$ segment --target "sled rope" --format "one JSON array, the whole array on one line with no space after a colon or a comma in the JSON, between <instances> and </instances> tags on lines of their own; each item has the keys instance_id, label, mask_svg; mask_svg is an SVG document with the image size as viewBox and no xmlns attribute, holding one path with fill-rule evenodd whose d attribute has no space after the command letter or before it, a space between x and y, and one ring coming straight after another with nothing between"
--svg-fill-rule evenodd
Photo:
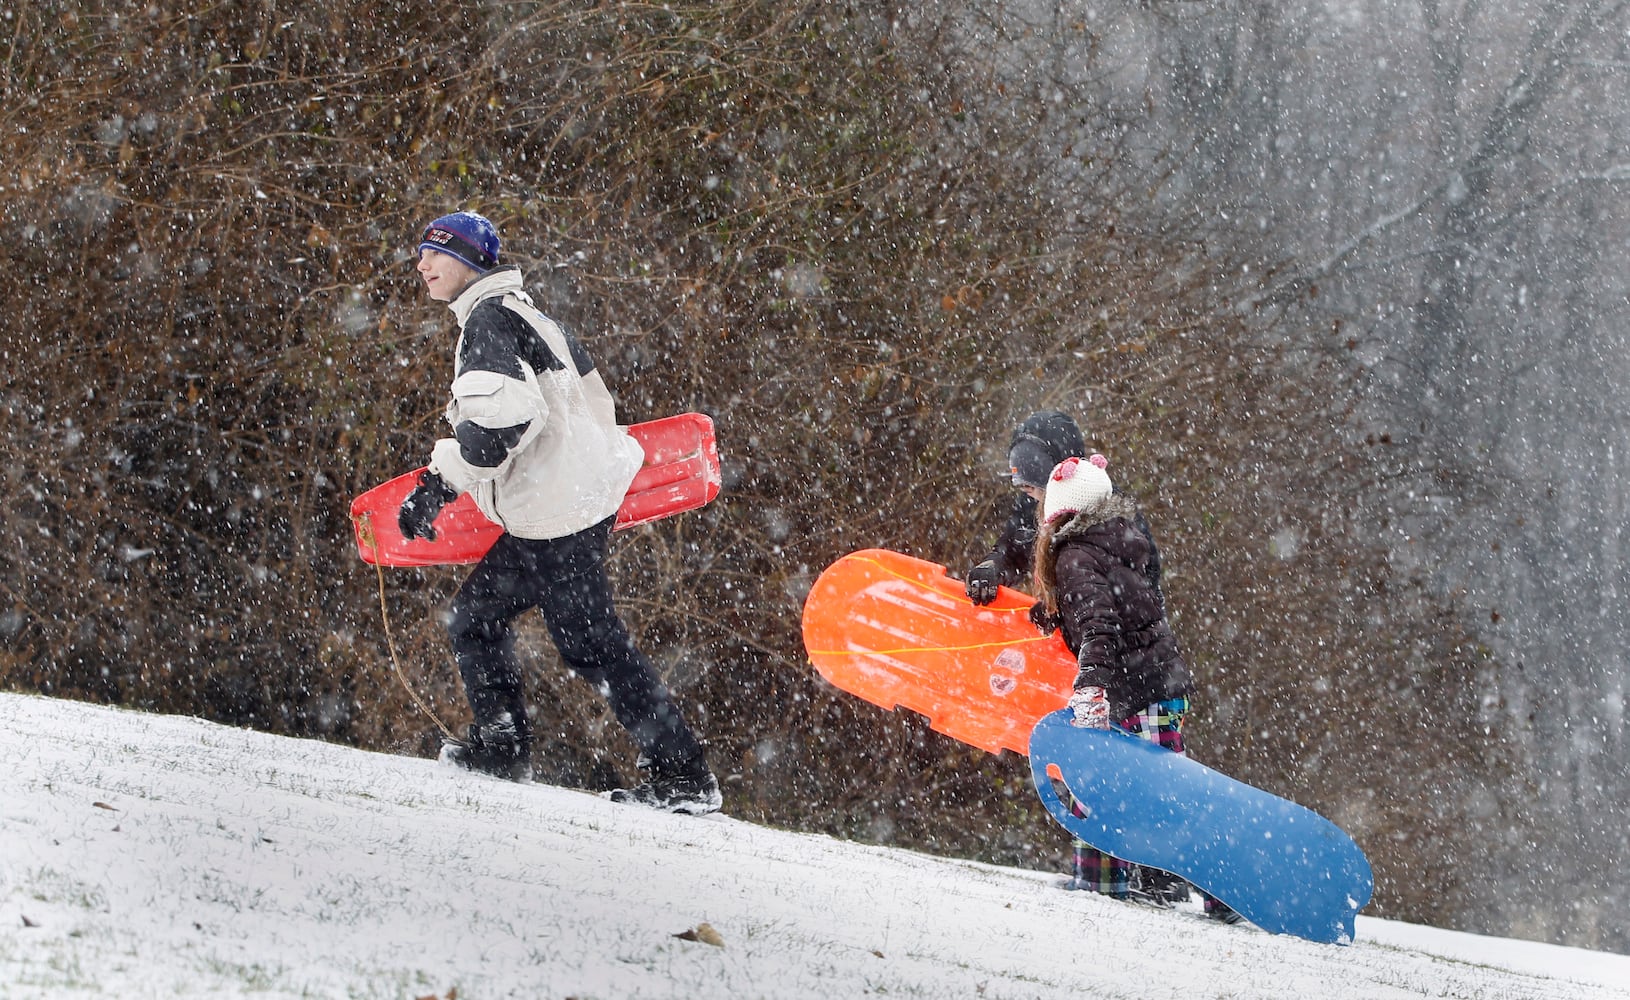
<instances>
[{"instance_id":1,"label":"sled rope","mask_svg":"<svg viewBox=\"0 0 1630 1000\"><path fill-rule=\"evenodd\" d=\"M914 646L907 646L885 649L861 649L809 650L810 655L866 657L884 655L900 655L912 653L927 653L968 651L991 648L1010 648L1039 643L1050 643L1054 637L1051 633L1033 638L994 641L962 645Z\"/></svg>"},{"instance_id":2,"label":"sled rope","mask_svg":"<svg viewBox=\"0 0 1630 1000\"><path fill-rule=\"evenodd\" d=\"M420 698L405 676L400 664L389 621L384 574L379 545L371 523L371 515L363 513L358 522L362 536L373 550L378 583L378 591L383 627L393 671L417 708L435 724L446 739L455 740L454 734Z\"/></svg>"}]
</instances>

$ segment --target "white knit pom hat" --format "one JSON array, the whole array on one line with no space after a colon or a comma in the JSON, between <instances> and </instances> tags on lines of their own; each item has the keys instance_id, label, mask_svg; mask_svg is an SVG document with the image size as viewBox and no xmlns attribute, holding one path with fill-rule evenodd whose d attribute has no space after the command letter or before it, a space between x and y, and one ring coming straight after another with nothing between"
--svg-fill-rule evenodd
<instances>
[{"instance_id":1,"label":"white knit pom hat","mask_svg":"<svg viewBox=\"0 0 1630 1000\"><path fill-rule=\"evenodd\" d=\"M1052 523L1056 518L1093 509L1110 496L1114 487L1106 471L1107 460L1103 455L1095 453L1086 460L1076 457L1068 458L1054 467L1047 483L1043 508L1043 523Z\"/></svg>"}]
</instances>

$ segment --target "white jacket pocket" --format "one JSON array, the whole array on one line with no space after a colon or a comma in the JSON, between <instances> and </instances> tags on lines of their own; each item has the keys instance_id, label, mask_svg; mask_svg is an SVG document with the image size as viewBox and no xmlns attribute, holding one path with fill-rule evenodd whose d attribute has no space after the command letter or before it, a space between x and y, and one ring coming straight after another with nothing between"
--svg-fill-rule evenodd
<instances>
[{"instance_id":1,"label":"white jacket pocket","mask_svg":"<svg viewBox=\"0 0 1630 1000\"><path fill-rule=\"evenodd\" d=\"M463 420L471 420L486 426L507 426L503 421L505 406L503 390L506 382L513 381L496 372L480 370L463 373L452 384L453 399L448 408L447 419L455 426Z\"/></svg>"}]
</instances>

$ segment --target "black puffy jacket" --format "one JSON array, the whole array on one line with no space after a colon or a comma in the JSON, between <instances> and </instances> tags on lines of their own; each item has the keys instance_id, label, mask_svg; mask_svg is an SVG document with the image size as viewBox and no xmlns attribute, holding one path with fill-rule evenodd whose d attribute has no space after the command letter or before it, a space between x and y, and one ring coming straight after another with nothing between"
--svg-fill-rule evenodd
<instances>
[{"instance_id":1,"label":"black puffy jacket","mask_svg":"<svg viewBox=\"0 0 1630 1000\"><path fill-rule=\"evenodd\" d=\"M1116 494L1095 510L1068 517L1056 525L1048 541L1052 567L1048 576L1065 642L1076 655L1079 667L1075 688L1091 685L1105 688L1113 721L1125 719L1153 702L1187 696L1192 688L1191 675L1166 616L1163 593L1150 572L1156 551L1140 521L1134 502Z\"/></svg>"}]
</instances>

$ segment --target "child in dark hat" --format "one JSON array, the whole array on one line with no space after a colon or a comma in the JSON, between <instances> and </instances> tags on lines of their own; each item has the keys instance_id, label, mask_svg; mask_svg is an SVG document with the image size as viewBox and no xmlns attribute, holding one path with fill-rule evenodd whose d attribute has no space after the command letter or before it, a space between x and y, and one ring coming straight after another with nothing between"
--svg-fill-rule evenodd
<instances>
[{"instance_id":1,"label":"child in dark hat","mask_svg":"<svg viewBox=\"0 0 1630 1000\"><path fill-rule=\"evenodd\" d=\"M1085 453L1085 441L1074 419L1059 411L1042 411L1029 415L1012 433L1008 453L1011 482L1018 492L996 542L986 557L969 569L965 577L967 595L976 604L985 605L996 599L998 586L1012 586L1029 573L1037 527L1037 505L1051 470L1059 461Z\"/></svg>"},{"instance_id":2,"label":"child in dark hat","mask_svg":"<svg viewBox=\"0 0 1630 1000\"><path fill-rule=\"evenodd\" d=\"M721 808L721 794L700 744L616 613L605 565L610 531L630 483L644 461L641 447L616 420L614 400L582 343L534 307L517 266L501 264L499 237L489 219L462 211L432 221L419 241L417 269L432 300L447 302L460 327L447 415L453 434L435 442L428 468L398 513L403 536L435 538L434 521L446 504L465 492L504 532L472 572L451 603L448 630L474 719L467 739L447 743L443 760L517 781L529 778L532 737L511 621L530 608L539 609L565 664L606 695L614 714L638 744L648 781L610 793L611 799L669 811L704 814Z\"/></svg>"},{"instance_id":3,"label":"child in dark hat","mask_svg":"<svg viewBox=\"0 0 1630 1000\"><path fill-rule=\"evenodd\" d=\"M1071 416L1059 411L1039 411L1028 416L1012 433L1008 454L1011 482L1017 492L1007 518L990 553L966 572L965 592L975 604L985 605L996 599L998 586L1016 586L1032 569L1040 500L1053 467L1068 458L1085 456L1087 448L1081 431ZM1146 523L1140 513L1136 523L1150 541L1153 557L1150 562L1151 579L1158 587L1160 570L1159 556Z\"/></svg>"}]
</instances>

